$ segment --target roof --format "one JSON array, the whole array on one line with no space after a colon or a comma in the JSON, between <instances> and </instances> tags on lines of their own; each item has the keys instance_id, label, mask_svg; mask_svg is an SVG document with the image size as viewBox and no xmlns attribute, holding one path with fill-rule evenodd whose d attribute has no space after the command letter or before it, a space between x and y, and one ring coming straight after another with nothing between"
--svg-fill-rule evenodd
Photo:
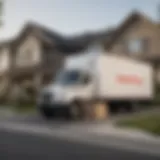
<instances>
[{"instance_id":1,"label":"roof","mask_svg":"<svg viewBox=\"0 0 160 160\"><path fill-rule=\"evenodd\" d=\"M60 42L64 40L65 38L65 37L56 31L54 31L50 29L43 25L39 24L35 22L28 22L27 26L28 24L28 28L29 27L32 29L36 30L40 38L42 38L44 41L47 40L51 42L55 41Z\"/></svg>"},{"instance_id":2,"label":"roof","mask_svg":"<svg viewBox=\"0 0 160 160\"><path fill-rule=\"evenodd\" d=\"M134 11L128 15L122 23L121 25L115 28L110 28L93 32L89 31L78 35L70 36L65 36L45 26L35 22L29 21L31 22L26 23L21 31L15 39L13 40L8 41L0 43L0 47L1 46L11 43L15 46L19 45L22 39L26 36L31 32L40 39L43 43L51 45L56 46L59 51L66 53L70 53L79 52L86 49L88 46L96 41L98 41L105 45L105 48L108 49L112 48L113 45L124 32L132 25L136 22L142 19L149 19L145 15L140 13L141 12ZM158 26L160 26L160 24L157 25L157 23L152 23Z\"/></svg>"},{"instance_id":3,"label":"roof","mask_svg":"<svg viewBox=\"0 0 160 160\"><path fill-rule=\"evenodd\" d=\"M6 47L10 47L10 46L12 43L13 39L6 39L8 40L4 40L0 42L0 48Z\"/></svg>"},{"instance_id":4,"label":"roof","mask_svg":"<svg viewBox=\"0 0 160 160\"><path fill-rule=\"evenodd\" d=\"M36 35L43 43L56 46L57 47L59 51L66 53L70 53L82 51L83 50L89 45L96 40L102 41L106 41L113 31L112 29L102 31L92 32L87 32L79 35L71 36L65 36L44 26L35 22L27 22L29 23L25 24L22 30L19 34L15 41L14 45L18 45L21 40L30 32L34 32L32 34Z\"/></svg>"},{"instance_id":5,"label":"roof","mask_svg":"<svg viewBox=\"0 0 160 160\"><path fill-rule=\"evenodd\" d=\"M109 38L110 38L114 31L112 28L112 30L110 29L106 29L106 30L94 32L87 32L80 35L78 35L68 38L66 43L64 44L68 44L67 45L73 52L78 51L84 50L90 45L95 42L99 41L100 43L107 42Z\"/></svg>"},{"instance_id":6,"label":"roof","mask_svg":"<svg viewBox=\"0 0 160 160\"><path fill-rule=\"evenodd\" d=\"M111 49L113 45L124 32L132 25L136 22L143 19L144 20L148 20L149 22L149 18L143 14L137 11L132 11L134 12L130 12L132 13L127 16L127 17L121 24L114 33L110 39L107 44L106 49ZM150 21L152 22L151 19ZM157 23L152 23L155 24Z\"/></svg>"},{"instance_id":7,"label":"roof","mask_svg":"<svg viewBox=\"0 0 160 160\"><path fill-rule=\"evenodd\" d=\"M21 30L16 38L16 40L17 42L22 39L31 32L44 42L51 43L53 43L53 41L60 41L65 38L57 32L55 32L44 26L35 22L30 22L32 21L28 22L23 26L22 30Z\"/></svg>"}]
</instances>

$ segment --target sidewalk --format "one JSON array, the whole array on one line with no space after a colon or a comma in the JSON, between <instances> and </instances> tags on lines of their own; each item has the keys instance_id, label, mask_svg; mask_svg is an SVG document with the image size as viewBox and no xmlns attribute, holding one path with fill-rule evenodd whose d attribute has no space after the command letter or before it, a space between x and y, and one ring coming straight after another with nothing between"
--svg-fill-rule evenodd
<instances>
[{"instance_id":1,"label":"sidewalk","mask_svg":"<svg viewBox=\"0 0 160 160\"><path fill-rule=\"evenodd\" d=\"M160 137L157 136L157 137L153 135L143 131L135 129L119 128L121 127L116 126L116 123L118 120L131 118L136 116L136 117L150 113L160 112L160 108L152 110L149 110L138 113L135 113L131 115L120 115L117 117L113 118L109 121L99 122L64 122L67 124L61 128L74 130L92 135L99 136L112 136L120 138L130 139L136 141L146 141L154 143L159 143L160 145ZM0 118L2 118L7 117L5 118L19 117L28 117L28 115L27 114L23 115L17 113L12 110L4 108L1 108L0 111ZM27 122L27 118L26 119L26 124Z\"/></svg>"},{"instance_id":2,"label":"sidewalk","mask_svg":"<svg viewBox=\"0 0 160 160\"><path fill-rule=\"evenodd\" d=\"M153 114L160 113L160 107L153 106L153 108L151 105L151 107L140 110L133 113L127 113L129 114L123 113L122 113L115 115L112 117L111 118L111 122L115 124L116 124L117 121L122 120L130 119L131 118L144 116L149 114Z\"/></svg>"},{"instance_id":3,"label":"sidewalk","mask_svg":"<svg viewBox=\"0 0 160 160\"><path fill-rule=\"evenodd\" d=\"M155 136L146 132L139 130L123 128L118 127L111 124L99 124L97 125L92 125L82 129L79 128L80 131L84 131L83 130L88 134L98 136L104 136L102 137L109 136L113 136L119 138L128 139L136 141L146 142L146 141L151 143L155 143L160 145L160 138L159 136Z\"/></svg>"}]
</instances>

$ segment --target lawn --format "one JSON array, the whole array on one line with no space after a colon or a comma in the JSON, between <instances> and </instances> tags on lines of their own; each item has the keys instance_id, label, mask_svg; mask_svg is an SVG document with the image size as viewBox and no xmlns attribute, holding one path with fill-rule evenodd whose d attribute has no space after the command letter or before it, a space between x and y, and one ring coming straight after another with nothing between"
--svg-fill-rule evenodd
<instances>
[{"instance_id":1,"label":"lawn","mask_svg":"<svg viewBox=\"0 0 160 160\"><path fill-rule=\"evenodd\" d=\"M11 108L18 113L23 113L21 114L26 113L31 113L36 112L36 108L35 105L31 104L24 104L20 105L17 105L16 107L16 105Z\"/></svg>"},{"instance_id":2,"label":"lawn","mask_svg":"<svg viewBox=\"0 0 160 160\"><path fill-rule=\"evenodd\" d=\"M156 114L141 116L143 117L137 117L127 120L123 120L118 122L117 124L120 126L128 127L131 128L135 128L143 130L149 132L153 134L158 135L160 136L160 113L156 113Z\"/></svg>"}]
</instances>

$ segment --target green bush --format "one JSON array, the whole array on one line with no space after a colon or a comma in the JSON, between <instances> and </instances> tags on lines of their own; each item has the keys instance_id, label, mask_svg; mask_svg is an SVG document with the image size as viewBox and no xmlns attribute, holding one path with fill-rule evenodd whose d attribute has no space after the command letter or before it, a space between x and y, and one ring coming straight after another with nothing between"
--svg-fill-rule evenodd
<instances>
[{"instance_id":1,"label":"green bush","mask_svg":"<svg viewBox=\"0 0 160 160\"><path fill-rule=\"evenodd\" d=\"M26 104L28 103L23 104L25 103L21 104L14 105L13 109L18 112L23 113L34 112L36 108L36 106L34 103L30 103Z\"/></svg>"},{"instance_id":2,"label":"green bush","mask_svg":"<svg viewBox=\"0 0 160 160\"><path fill-rule=\"evenodd\" d=\"M10 93L8 100L8 103L13 106L19 109L20 108L22 108L22 110L25 108L32 108L32 106L34 106L36 98L36 92L34 88L30 86L17 86L19 85L15 86L14 87Z\"/></svg>"}]
</instances>

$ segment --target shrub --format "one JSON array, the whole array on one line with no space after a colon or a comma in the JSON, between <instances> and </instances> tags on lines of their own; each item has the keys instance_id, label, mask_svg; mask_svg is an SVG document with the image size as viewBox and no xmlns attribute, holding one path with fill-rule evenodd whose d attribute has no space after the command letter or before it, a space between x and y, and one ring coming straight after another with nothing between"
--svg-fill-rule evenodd
<instances>
[{"instance_id":1,"label":"shrub","mask_svg":"<svg viewBox=\"0 0 160 160\"><path fill-rule=\"evenodd\" d=\"M16 85L12 88L12 89L9 95L9 103L15 106L19 106L23 107L25 104L25 106L29 104L33 104L35 101L35 93L36 95L35 89L30 86Z\"/></svg>"}]
</instances>

